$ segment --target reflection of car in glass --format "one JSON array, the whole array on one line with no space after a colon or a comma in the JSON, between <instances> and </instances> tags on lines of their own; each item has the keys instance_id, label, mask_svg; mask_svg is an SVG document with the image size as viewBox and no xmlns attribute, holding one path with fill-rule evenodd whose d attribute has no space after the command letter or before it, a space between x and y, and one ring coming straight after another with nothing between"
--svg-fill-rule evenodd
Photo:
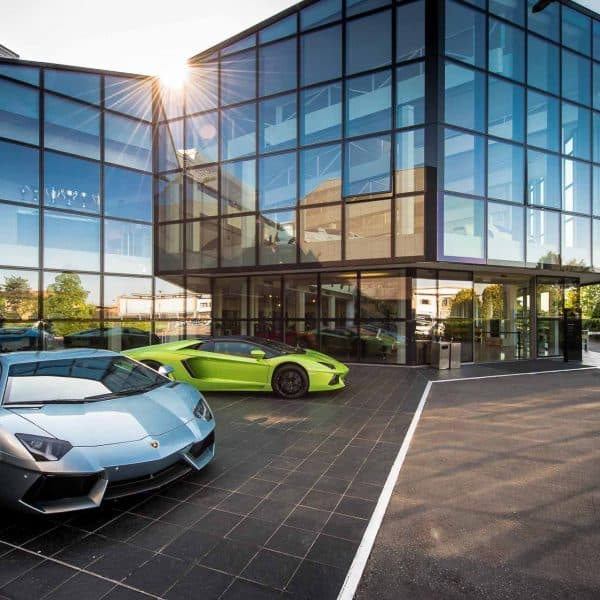
<instances>
[{"instance_id":1,"label":"reflection of car in glass","mask_svg":"<svg viewBox=\"0 0 600 600\"><path fill-rule=\"evenodd\" d=\"M392 349L390 343L385 340L383 336L376 336L370 331L361 331L359 336L357 331L353 329L340 327L336 328L326 328L316 331L305 332L299 339L299 345L309 347L319 347L324 352L340 356L344 356L350 358L356 358L359 350L362 356L386 356Z\"/></svg>"},{"instance_id":2,"label":"reflection of car in glass","mask_svg":"<svg viewBox=\"0 0 600 600\"><path fill-rule=\"evenodd\" d=\"M2 327L0 330L0 352L8 352L28 350L52 349L55 344L55 339L53 335L46 331L37 327Z\"/></svg>"},{"instance_id":3,"label":"reflection of car in glass","mask_svg":"<svg viewBox=\"0 0 600 600\"><path fill-rule=\"evenodd\" d=\"M64 344L65 348L73 348L71 347L105 349L126 350L150 344L156 344L160 343L158 336L138 328L130 327L102 327L64 335Z\"/></svg>"},{"instance_id":4,"label":"reflection of car in glass","mask_svg":"<svg viewBox=\"0 0 600 600\"><path fill-rule=\"evenodd\" d=\"M126 355L155 368L165 365L172 366L174 379L188 382L203 391L223 390L236 391L274 391L284 398L299 398L308 392L333 390L344 387L344 379L348 371L346 366L325 354L293 347L276 341L250 336L230 336L180 341L128 351Z\"/></svg>"},{"instance_id":5,"label":"reflection of car in glass","mask_svg":"<svg viewBox=\"0 0 600 600\"><path fill-rule=\"evenodd\" d=\"M178 383L117 353L93 350L70 350L54 352L24 352L0 356L0 482L0 503L31 512L53 513L97 507L104 499L113 499L160 488L192 470L203 468L214 456L214 418L202 395L191 386Z\"/></svg>"}]
</instances>

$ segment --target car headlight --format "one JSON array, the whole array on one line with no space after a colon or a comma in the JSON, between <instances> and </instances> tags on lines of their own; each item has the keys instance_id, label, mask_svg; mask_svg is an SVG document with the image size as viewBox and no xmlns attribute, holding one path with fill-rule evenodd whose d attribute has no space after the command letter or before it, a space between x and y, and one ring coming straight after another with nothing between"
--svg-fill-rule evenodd
<instances>
[{"instance_id":1,"label":"car headlight","mask_svg":"<svg viewBox=\"0 0 600 600\"><path fill-rule=\"evenodd\" d=\"M336 367L332 364L327 362L319 361L318 360L319 364L320 364L330 369L334 370L335 368Z\"/></svg>"},{"instance_id":2,"label":"car headlight","mask_svg":"<svg viewBox=\"0 0 600 600\"><path fill-rule=\"evenodd\" d=\"M213 417L212 413L209 407L204 398L201 398L194 410L194 414L196 418L199 418L205 421L210 421Z\"/></svg>"},{"instance_id":3,"label":"car headlight","mask_svg":"<svg viewBox=\"0 0 600 600\"><path fill-rule=\"evenodd\" d=\"M36 461L55 461L59 460L68 452L72 449L72 445L66 441L48 437L19 433L14 435L25 447Z\"/></svg>"}]
</instances>

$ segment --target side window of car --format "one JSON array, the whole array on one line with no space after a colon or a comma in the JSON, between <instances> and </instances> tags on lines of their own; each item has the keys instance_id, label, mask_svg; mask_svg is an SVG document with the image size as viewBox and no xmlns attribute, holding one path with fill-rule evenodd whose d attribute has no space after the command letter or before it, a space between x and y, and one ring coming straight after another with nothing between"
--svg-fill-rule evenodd
<instances>
[{"instance_id":1,"label":"side window of car","mask_svg":"<svg viewBox=\"0 0 600 600\"><path fill-rule=\"evenodd\" d=\"M238 341L224 341L220 342L215 342L215 352L223 354L238 356L243 356L250 357L250 352L255 347L250 344L244 342Z\"/></svg>"},{"instance_id":2,"label":"side window of car","mask_svg":"<svg viewBox=\"0 0 600 600\"><path fill-rule=\"evenodd\" d=\"M207 341L209 342L204 342L194 347L192 347L193 349L198 350L205 352L214 352L215 350L215 343L212 341Z\"/></svg>"}]
</instances>

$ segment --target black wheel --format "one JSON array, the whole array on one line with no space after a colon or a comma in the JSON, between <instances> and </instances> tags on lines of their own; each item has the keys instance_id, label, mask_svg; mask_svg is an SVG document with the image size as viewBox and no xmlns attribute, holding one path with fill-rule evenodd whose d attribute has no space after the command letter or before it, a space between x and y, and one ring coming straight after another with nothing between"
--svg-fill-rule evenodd
<instances>
[{"instance_id":1,"label":"black wheel","mask_svg":"<svg viewBox=\"0 0 600 600\"><path fill-rule=\"evenodd\" d=\"M308 378L306 372L301 368L297 366L289 364L290 365L284 365L278 368L273 376L272 385L275 392L280 396L284 398L291 399L300 398L306 394L308 390Z\"/></svg>"},{"instance_id":2,"label":"black wheel","mask_svg":"<svg viewBox=\"0 0 600 600\"><path fill-rule=\"evenodd\" d=\"M156 361L152 360L142 360L141 362L145 365L151 368L156 371L162 366L162 364Z\"/></svg>"}]
</instances>

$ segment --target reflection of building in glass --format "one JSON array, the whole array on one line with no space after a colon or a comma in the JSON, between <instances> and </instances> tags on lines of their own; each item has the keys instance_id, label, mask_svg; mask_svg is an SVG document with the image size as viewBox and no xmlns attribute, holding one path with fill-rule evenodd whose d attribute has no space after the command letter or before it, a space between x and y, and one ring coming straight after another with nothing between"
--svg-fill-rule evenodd
<instances>
[{"instance_id":1,"label":"reflection of building in glass","mask_svg":"<svg viewBox=\"0 0 600 600\"><path fill-rule=\"evenodd\" d=\"M531 0L504 2L307 0L189 60L189 81L181 92L146 77L0 59L0 318L16 323L49 320L64 335L102 327L134 327L163 341L212 332L253 334L318 348L348 360L412 364L426 362L429 343L435 335L461 340L463 360L499 360L561 354L562 317L577 315L579 285L599 280L600 248L600 16L571 3L552 3L534 15Z\"/></svg>"}]
</instances>

